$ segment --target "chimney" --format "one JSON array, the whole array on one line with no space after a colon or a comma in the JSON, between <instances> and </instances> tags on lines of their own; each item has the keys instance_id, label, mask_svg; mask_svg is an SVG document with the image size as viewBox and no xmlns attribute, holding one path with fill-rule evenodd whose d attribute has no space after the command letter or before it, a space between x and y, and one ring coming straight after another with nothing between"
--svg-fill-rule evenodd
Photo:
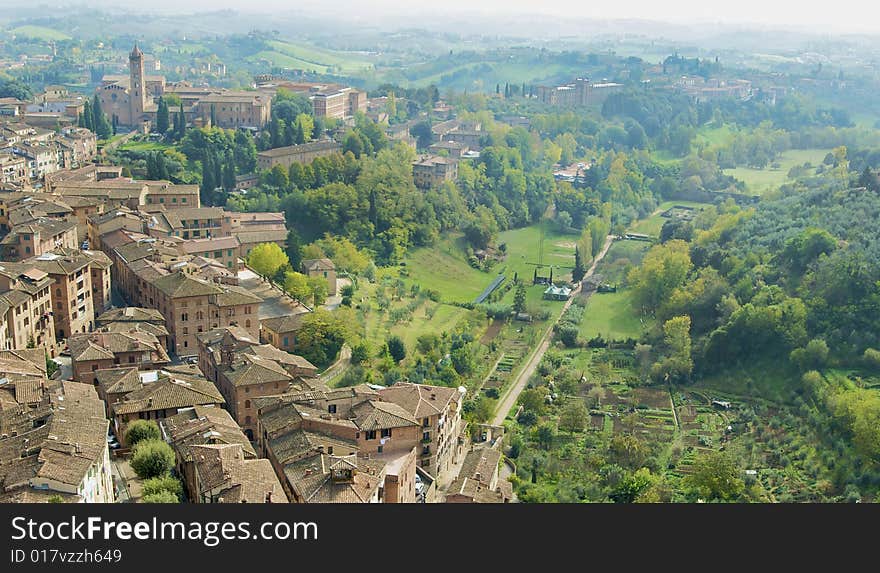
<instances>
[{"instance_id":1,"label":"chimney","mask_svg":"<svg viewBox=\"0 0 880 573\"><path fill-rule=\"evenodd\" d=\"M271 503L272 501L272 492L270 491L266 493L265 499L265 503Z\"/></svg>"},{"instance_id":2,"label":"chimney","mask_svg":"<svg viewBox=\"0 0 880 573\"><path fill-rule=\"evenodd\" d=\"M432 392L430 396L431 401L436 399L436 393Z\"/></svg>"}]
</instances>

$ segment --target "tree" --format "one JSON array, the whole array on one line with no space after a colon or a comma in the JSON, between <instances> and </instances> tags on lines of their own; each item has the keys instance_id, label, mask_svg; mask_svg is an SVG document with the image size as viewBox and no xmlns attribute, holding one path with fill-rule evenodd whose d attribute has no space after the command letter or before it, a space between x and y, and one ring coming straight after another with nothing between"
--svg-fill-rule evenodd
<instances>
[{"instance_id":1,"label":"tree","mask_svg":"<svg viewBox=\"0 0 880 573\"><path fill-rule=\"evenodd\" d=\"M143 495L145 496L158 494L162 492L168 492L174 495L176 500L180 501L183 495L183 485L180 480L170 475L164 475L143 480Z\"/></svg>"},{"instance_id":2,"label":"tree","mask_svg":"<svg viewBox=\"0 0 880 573\"><path fill-rule=\"evenodd\" d=\"M146 495L141 498L142 503L179 503L178 497L172 492L165 490L164 490Z\"/></svg>"},{"instance_id":3,"label":"tree","mask_svg":"<svg viewBox=\"0 0 880 573\"><path fill-rule=\"evenodd\" d=\"M287 271L285 275L283 286L284 290L293 298L302 302L307 301L308 298L312 296L312 290L309 284L307 276L301 273L293 271Z\"/></svg>"},{"instance_id":4,"label":"tree","mask_svg":"<svg viewBox=\"0 0 880 573\"><path fill-rule=\"evenodd\" d=\"M575 282L580 282L586 274L586 270L584 266L582 258L578 246L575 246L575 260L574 267L572 273L572 280Z\"/></svg>"},{"instance_id":5,"label":"tree","mask_svg":"<svg viewBox=\"0 0 880 573\"><path fill-rule=\"evenodd\" d=\"M880 350L869 348L865 350L863 355L863 359L866 365L870 368L874 370L880 370Z\"/></svg>"},{"instance_id":6,"label":"tree","mask_svg":"<svg viewBox=\"0 0 880 573\"><path fill-rule=\"evenodd\" d=\"M357 322L351 309L345 307L341 307L332 312L319 308L303 317L302 324L297 335L297 353L319 367L328 365L335 359L346 340L350 335L350 328Z\"/></svg>"},{"instance_id":7,"label":"tree","mask_svg":"<svg viewBox=\"0 0 880 573\"><path fill-rule=\"evenodd\" d=\"M821 339L811 339L804 348L799 348L792 351L790 355L791 361L797 365L803 371L813 370L822 368L826 364L829 354L829 348L826 342Z\"/></svg>"},{"instance_id":8,"label":"tree","mask_svg":"<svg viewBox=\"0 0 880 573\"><path fill-rule=\"evenodd\" d=\"M538 443L543 449L548 450L550 449L556 437L556 431L553 425L546 421L538 426L535 431L535 438Z\"/></svg>"},{"instance_id":9,"label":"tree","mask_svg":"<svg viewBox=\"0 0 880 573\"><path fill-rule=\"evenodd\" d=\"M368 340L363 339L353 346L350 359L352 365L358 365L368 361L373 352Z\"/></svg>"},{"instance_id":10,"label":"tree","mask_svg":"<svg viewBox=\"0 0 880 573\"><path fill-rule=\"evenodd\" d=\"M162 476L168 473L175 466L175 455L170 445L158 439L148 439L140 442L134 447L131 459L131 464L132 468L141 479L145 479Z\"/></svg>"},{"instance_id":11,"label":"tree","mask_svg":"<svg viewBox=\"0 0 880 573\"><path fill-rule=\"evenodd\" d=\"M288 265L289 261L288 257L278 244L274 243L262 243L253 248L247 258L248 265L256 272L262 276L267 277L271 277L275 275L279 269Z\"/></svg>"},{"instance_id":12,"label":"tree","mask_svg":"<svg viewBox=\"0 0 880 573\"><path fill-rule=\"evenodd\" d=\"M664 340L665 344L670 354L663 363L663 374L669 376L673 379L686 379L691 373L693 369L693 361L691 355L691 347L692 343L690 334L691 320L688 315L674 317L668 320L663 324Z\"/></svg>"},{"instance_id":13,"label":"tree","mask_svg":"<svg viewBox=\"0 0 880 573\"><path fill-rule=\"evenodd\" d=\"M307 281L311 292L313 306L316 307L323 305L328 295L329 288L326 278L319 276L308 277Z\"/></svg>"},{"instance_id":14,"label":"tree","mask_svg":"<svg viewBox=\"0 0 880 573\"><path fill-rule=\"evenodd\" d=\"M169 109L164 97L160 97L159 100L157 112L156 129L158 133L163 134L169 130L170 118Z\"/></svg>"},{"instance_id":15,"label":"tree","mask_svg":"<svg viewBox=\"0 0 880 573\"><path fill-rule=\"evenodd\" d=\"M222 172L222 186L226 192L230 192L235 189L236 183L236 177L235 164L231 153L227 152L223 163Z\"/></svg>"},{"instance_id":16,"label":"tree","mask_svg":"<svg viewBox=\"0 0 880 573\"><path fill-rule=\"evenodd\" d=\"M176 139L181 140L185 137L186 133L186 120L183 105L181 101L177 117L177 124Z\"/></svg>"},{"instance_id":17,"label":"tree","mask_svg":"<svg viewBox=\"0 0 880 573\"><path fill-rule=\"evenodd\" d=\"M589 418L589 413L584 403L580 398L576 398L568 403L564 408L560 415L559 422L559 428L564 431L567 431L571 433L583 431Z\"/></svg>"},{"instance_id":18,"label":"tree","mask_svg":"<svg viewBox=\"0 0 880 573\"><path fill-rule=\"evenodd\" d=\"M395 362L399 364L406 356L406 349L403 341L398 335L393 335L386 340L389 354Z\"/></svg>"},{"instance_id":19,"label":"tree","mask_svg":"<svg viewBox=\"0 0 880 573\"><path fill-rule=\"evenodd\" d=\"M717 499L728 501L737 499L745 489L745 485L741 477L741 471L731 456L728 452L710 452L706 454L698 455L693 465L693 473L685 478L685 483L695 491L702 499Z\"/></svg>"},{"instance_id":20,"label":"tree","mask_svg":"<svg viewBox=\"0 0 880 573\"><path fill-rule=\"evenodd\" d=\"M653 246L646 254L641 265L632 269L628 275L628 282L633 291L633 296L638 306L647 311L654 311L667 301L674 290L683 284L692 267L689 251L689 244L679 240L672 240L664 244Z\"/></svg>"},{"instance_id":21,"label":"tree","mask_svg":"<svg viewBox=\"0 0 880 573\"><path fill-rule=\"evenodd\" d=\"M155 422L146 420L135 420L128 425L124 435L125 441L129 446L133 448L140 442L146 440L159 440L161 437L161 432L158 426Z\"/></svg>"},{"instance_id":22,"label":"tree","mask_svg":"<svg viewBox=\"0 0 880 573\"><path fill-rule=\"evenodd\" d=\"M8 79L0 82L0 98L14 98L23 101L29 101L33 99L33 95L32 91L28 85L15 79Z\"/></svg>"},{"instance_id":23,"label":"tree","mask_svg":"<svg viewBox=\"0 0 880 573\"><path fill-rule=\"evenodd\" d=\"M513 310L517 313L521 313L525 312L526 308L526 291L525 287L524 282L520 282L517 286L517 289L515 293L514 298Z\"/></svg>"},{"instance_id":24,"label":"tree","mask_svg":"<svg viewBox=\"0 0 880 573\"><path fill-rule=\"evenodd\" d=\"M92 100L91 111L92 109L94 131L99 139L108 139L112 134L112 129L107 117L101 109L100 101L96 93Z\"/></svg>"}]
</instances>

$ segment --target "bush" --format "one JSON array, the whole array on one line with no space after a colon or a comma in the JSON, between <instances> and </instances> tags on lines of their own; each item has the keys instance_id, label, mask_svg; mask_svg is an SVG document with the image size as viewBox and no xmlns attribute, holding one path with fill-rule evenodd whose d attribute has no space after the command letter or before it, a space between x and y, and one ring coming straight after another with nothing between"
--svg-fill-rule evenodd
<instances>
[{"instance_id":1,"label":"bush","mask_svg":"<svg viewBox=\"0 0 880 573\"><path fill-rule=\"evenodd\" d=\"M138 443L145 440L159 440L161 437L161 433L157 424L153 421L141 420L136 420L129 424L125 432L125 442L132 448Z\"/></svg>"},{"instance_id":2,"label":"bush","mask_svg":"<svg viewBox=\"0 0 880 573\"><path fill-rule=\"evenodd\" d=\"M174 467L175 461L175 455L171 447L166 443L160 440L154 439L140 441L133 450L133 454L131 458L131 465L136 474L142 479L147 479L165 475Z\"/></svg>"},{"instance_id":3,"label":"bush","mask_svg":"<svg viewBox=\"0 0 880 573\"><path fill-rule=\"evenodd\" d=\"M183 488L181 481L170 475L165 475L158 477L150 478L144 481L143 486L143 492L144 496L153 495L163 492L169 492L173 494L178 501L182 498Z\"/></svg>"},{"instance_id":4,"label":"bush","mask_svg":"<svg viewBox=\"0 0 880 573\"><path fill-rule=\"evenodd\" d=\"M179 501L175 494L167 490L163 490L156 493L149 494L142 497L142 503L178 503Z\"/></svg>"}]
</instances>

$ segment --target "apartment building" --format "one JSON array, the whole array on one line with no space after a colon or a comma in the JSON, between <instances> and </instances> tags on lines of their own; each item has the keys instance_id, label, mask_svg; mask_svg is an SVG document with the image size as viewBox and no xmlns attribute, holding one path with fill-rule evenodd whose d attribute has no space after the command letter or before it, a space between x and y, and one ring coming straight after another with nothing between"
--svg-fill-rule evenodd
<instances>
[{"instance_id":1,"label":"apartment building","mask_svg":"<svg viewBox=\"0 0 880 573\"><path fill-rule=\"evenodd\" d=\"M0 322L6 324L2 332L4 349L23 349L32 344L38 348L44 348L53 358L56 354L56 343L50 291L53 282L48 273L26 263L0 262L0 313L6 318Z\"/></svg>"}]
</instances>

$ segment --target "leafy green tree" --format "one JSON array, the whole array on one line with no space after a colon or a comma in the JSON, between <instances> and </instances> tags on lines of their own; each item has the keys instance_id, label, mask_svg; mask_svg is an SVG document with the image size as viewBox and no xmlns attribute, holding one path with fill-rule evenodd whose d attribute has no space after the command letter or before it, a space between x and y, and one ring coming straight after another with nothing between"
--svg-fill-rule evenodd
<instances>
[{"instance_id":1,"label":"leafy green tree","mask_svg":"<svg viewBox=\"0 0 880 573\"><path fill-rule=\"evenodd\" d=\"M143 485L143 492L144 496L153 495L163 492L168 492L174 495L176 500L181 501L183 494L183 485L180 480L170 475L163 475L144 480Z\"/></svg>"},{"instance_id":2,"label":"leafy green tree","mask_svg":"<svg viewBox=\"0 0 880 573\"><path fill-rule=\"evenodd\" d=\"M403 341L398 335L393 335L388 338L386 342L388 349L388 351L395 363L399 363L406 357L406 349Z\"/></svg>"},{"instance_id":3,"label":"leafy green tree","mask_svg":"<svg viewBox=\"0 0 880 573\"><path fill-rule=\"evenodd\" d=\"M162 476L168 473L175 466L175 455L171 447L163 441L156 439L147 439L141 441L134 447L130 463L136 474L142 479L152 478Z\"/></svg>"},{"instance_id":4,"label":"leafy green tree","mask_svg":"<svg viewBox=\"0 0 880 573\"><path fill-rule=\"evenodd\" d=\"M865 350L863 355L863 359L866 365L870 368L874 370L880 370L880 350L869 348Z\"/></svg>"},{"instance_id":5,"label":"leafy green tree","mask_svg":"<svg viewBox=\"0 0 880 573\"><path fill-rule=\"evenodd\" d=\"M297 352L302 356L317 366L325 366L329 364L335 359L346 340L350 335L351 325L357 323L350 308L340 307L332 312L318 308L304 316L301 327L298 333Z\"/></svg>"},{"instance_id":6,"label":"leafy green tree","mask_svg":"<svg viewBox=\"0 0 880 573\"><path fill-rule=\"evenodd\" d=\"M262 276L267 277L271 277L275 275L280 268L286 267L289 263L289 259L285 253L277 243L262 243L253 248L247 258L248 265L256 272Z\"/></svg>"},{"instance_id":7,"label":"leafy green tree","mask_svg":"<svg viewBox=\"0 0 880 573\"><path fill-rule=\"evenodd\" d=\"M141 498L142 503L179 503L179 499L172 491L162 490L158 492L145 495Z\"/></svg>"},{"instance_id":8,"label":"leafy green tree","mask_svg":"<svg viewBox=\"0 0 880 573\"><path fill-rule=\"evenodd\" d=\"M142 441L147 440L159 440L161 437L161 430L155 422L146 420L135 420L128 425L124 434L125 442L132 448Z\"/></svg>"},{"instance_id":9,"label":"leafy green tree","mask_svg":"<svg viewBox=\"0 0 880 573\"><path fill-rule=\"evenodd\" d=\"M537 427L535 431L535 438L538 443L543 449L548 450L551 448L556 438L556 429L550 422L544 422Z\"/></svg>"},{"instance_id":10,"label":"leafy green tree","mask_svg":"<svg viewBox=\"0 0 880 573\"><path fill-rule=\"evenodd\" d=\"M293 271L287 271L285 275L283 286L284 290L293 298L302 302L306 302L312 295L312 290L309 284L307 276L301 273Z\"/></svg>"},{"instance_id":11,"label":"leafy green tree","mask_svg":"<svg viewBox=\"0 0 880 573\"><path fill-rule=\"evenodd\" d=\"M691 488L703 499L717 499L725 501L732 501L738 499L745 489L745 485L741 476L742 472L731 455L727 452L713 452L698 455L693 464L693 473L684 479L686 485Z\"/></svg>"},{"instance_id":12,"label":"leafy green tree","mask_svg":"<svg viewBox=\"0 0 880 573\"><path fill-rule=\"evenodd\" d=\"M641 265L632 269L628 276L628 282L633 291L633 296L638 306L645 310L655 311L668 299L674 290L683 284L692 267L688 244L679 240L673 240L664 244L653 246L646 254Z\"/></svg>"},{"instance_id":13,"label":"leafy green tree","mask_svg":"<svg viewBox=\"0 0 880 573\"><path fill-rule=\"evenodd\" d=\"M373 352L368 340L363 339L352 347L351 358L351 364L358 365L368 361Z\"/></svg>"},{"instance_id":14,"label":"leafy green tree","mask_svg":"<svg viewBox=\"0 0 880 573\"><path fill-rule=\"evenodd\" d=\"M826 342L821 339L811 339L804 348L799 348L792 351L790 355L791 361L797 365L803 371L819 369L823 367L827 362L829 355L829 348Z\"/></svg>"},{"instance_id":15,"label":"leafy green tree","mask_svg":"<svg viewBox=\"0 0 880 573\"><path fill-rule=\"evenodd\" d=\"M328 295L329 287L326 279L320 276L308 277L307 281L311 292L312 302L315 308L321 305L323 305Z\"/></svg>"},{"instance_id":16,"label":"leafy green tree","mask_svg":"<svg viewBox=\"0 0 880 573\"><path fill-rule=\"evenodd\" d=\"M582 399L577 398L572 400L565 406L560 414L559 423L559 428L570 433L580 432L585 429L589 418L589 413Z\"/></svg>"}]
</instances>

